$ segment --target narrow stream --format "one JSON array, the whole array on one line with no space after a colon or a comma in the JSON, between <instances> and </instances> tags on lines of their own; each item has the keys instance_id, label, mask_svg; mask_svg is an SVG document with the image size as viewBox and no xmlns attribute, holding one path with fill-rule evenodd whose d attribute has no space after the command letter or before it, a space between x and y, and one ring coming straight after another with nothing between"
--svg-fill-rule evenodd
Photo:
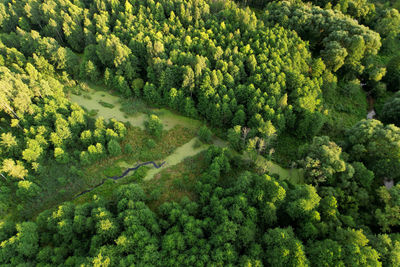
<instances>
[{"instance_id":1,"label":"narrow stream","mask_svg":"<svg viewBox=\"0 0 400 267\"><path fill-rule=\"evenodd\" d=\"M109 177L105 179L101 180L103 181L92 188L84 191L83 191L74 197L73 199L75 199L87 193L92 191L98 187L104 184L107 180L111 179L115 181L120 179L124 177L129 174L129 172L136 170L142 166L149 165L151 164L157 169L161 168L166 162L165 161L158 165L154 162L153 161L149 161L147 162L141 163L136 166L132 168L127 168L129 169L125 170L121 176L117 176Z\"/></svg>"}]
</instances>

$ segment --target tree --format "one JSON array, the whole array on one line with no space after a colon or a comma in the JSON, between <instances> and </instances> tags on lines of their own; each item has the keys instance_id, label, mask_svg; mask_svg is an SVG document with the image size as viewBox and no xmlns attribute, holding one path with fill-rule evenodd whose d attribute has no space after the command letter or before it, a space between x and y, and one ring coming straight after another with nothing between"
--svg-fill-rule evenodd
<instances>
[{"instance_id":1,"label":"tree","mask_svg":"<svg viewBox=\"0 0 400 267\"><path fill-rule=\"evenodd\" d=\"M23 162L17 161L16 162L12 159L4 159L4 162L3 160L1 171L6 173L14 178L20 179L24 179L28 174L28 169L27 171L22 163Z\"/></svg>"},{"instance_id":2,"label":"tree","mask_svg":"<svg viewBox=\"0 0 400 267\"><path fill-rule=\"evenodd\" d=\"M193 90L195 85L194 82L194 73L191 67L186 67L184 71L183 78L182 87L186 89L186 90L190 92L190 96L192 97Z\"/></svg>"},{"instance_id":3,"label":"tree","mask_svg":"<svg viewBox=\"0 0 400 267\"><path fill-rule=\"evenodd\" d=\"M334 238L333 239L340 243L342 248L342 259L345 266L358 266L362 265L369 266L381 266L381 263L379 261L379 256L376 250L371 247L367 245L369 241L365 235L364 235L362 230L346 229L339 228L334 234Z\"/></svg>"},{"instance_id":4,"label":"tree","mask_svg":"<svg viewBox=\"0 0 400 267\"><path fill-rule=\"evenodd\" d=\"M382 180L385 178L398 180L400 177L400 128L393 125L388 125L384 126L379 120L362 120L355 125L347 132L346 139L346 150L350 154L350 158L355 161L362 161L368 169L374 171L375 175Z\"/></svg>"},{"instance_id":5,"label":"tree","mask_svg":"<svg viewBox=\"0 0 400 267\"><path fill-rule=\"evenodd\" d=\"M383 14L380 16L375 25L374 28L382 37L388 37L397 36L397 35L400 31L400 14L398 10L393 8L383 10Z\"/></svg>"},{"instance_id":6,"label":"tree","mask_svg":"<svg viewBox=\"0 0 400 267\"><path fill-rule=\"evenodd\" d=\"M235 150L239 152L243 151L243 150L245 147L245 142L246 140L242 138L242 127L238 125L233 128L228 130L227 139L229 143L230 146Z\"/></svg>"},{"instance_id":7,"label":"tree","mask_svg":"<svg viewBox=\"0 0 400 267\"><path fill-rule=\"evenodd\" d=\"M83 151L80 154L80 161L82 165L86 166L90 164L91 162L90 157L88 153L89 152Z\"/></svg>"},{"instance_id":8,"label":"tree","mask_svg":"<svg viewBox=\"0 0 400 267\"><path fill-rule=\"evenodd\" d=\"M144 122L146 130L149 134L150 134L156 137L160 137L162 133L163 127L163 123L162 125L161 121L158 116L157 116L153 114L148 117L148 119Z\"/></svg>"},{"instance_id":9,"label":"tree","mask_svg":"<svg viewBox=\"0 0 400 267\"><path fill-rule=\"evenodd\" d=\"M109 141L107 146L108 150L108 152L109 152L111 156L117 156L121 154L121 149L120 144L115 140L113 139Z\"/></svg>"},{"instance_id":10,"label":"tree","mask_svg":"<svg viewBox=\"0 0 400 267\"><path fill-rule=\"evenodd\" d=\"M39 239L38 230L36 224L32 222L24 222L20 224L17 224L16 228L18 232L17 236L18 236L18 243L16 250L22 255L28 258L33 259L34 257L37 253L39 246Z\"/></svg>"},{"instance_id":11,"label":"tree","mask_svg":"<svg viewBox=\"0 0 400 267\"><path fill-rule=\"evenodd\" d=\"M16 150L18 147L18 145L16 137L13 136L11 132L7 132L9 133L2 133L1 136L0 146L3 147L4 150L8 152L12 152Z\"/></svg>"},{"instance_id":12,"label":"tree","mask_svg":"<svg viewBox=\"0 0 400 267\"><path fill-rule=\"evenodd\" d=\"M132 81L132 86L131 86L133 90L133 95L136 97L140 97L142 94L142 90L144 86L144 81L142 79L138 78L137 78Z\"/></svg>"},{"instance_id":13,"label":"tree","mask_svg":"<svg viewBox=\"0 0 400 267\"><path fill-rule=\"evenodd\" d=\"M208 143L212 142L211 141L212 134L211 130L209 130L207 126L202 126L199 131L198 134L199 139L203 142Z\"/></svg>"},{"instance_id":14,"label":"tree","mask_svg":"<svg viewBox=\"0 0 400 267\"><path fill-rule=\"evenodd\" d=\"M383 107L381 113L380 111L379 116L382 121L382 122L387 123L387 124L392 123L399 127L400 127L400 93L397 93L391 98L386 101Z\"/></svg>"},{"instance_id":15,"label":"tree","mask_svg":"<svg viewBox=\"0 0 400 267\"><path fill-rule=\"evenodd\" d=\"M321 241L312 242L308 250L310 262L313 266L345 266L342 257L342 252L341 254L342 249L341 245L337 242L330 239L326 239Z\"/></svg>"},{"instance_id":16,"label":"tree","mask_svg":"<svg viewBox=\"0 0 400 267\"><path fill-rule=\"evenodd\" d=\"M270 229L264 234L263 239L264 249L265 253L264 260L268 265L273 266L308 266L308 261L305 255L304 249L301 241L296 238L291 228L281 229L283 228L273 228L275 229Z\"/></svg>"},{"instance_id":17,"label":"tree","mask_svg":"<svg viewBox=\"0 0 400 267\"><path fill-rule=\"evenodd\" d=\"M400 88L400 56L396 56L391 59L387 65L387 73L384 79L388 84L388 88L390 91L397 92Z\"/></svg>"},{"instance_id":18,"label":"tree","mask_svg":"<svg viewBox=\"0 0 400 267\"><path fill-rule=\"evenodd\" d=\"M57 146L54 150L54 156L57 162L62 163L68 163L69 160L68 153L63 150L62 148L58 147Z\"/></svg>"},{"instance_id":19,"label":"tree","mask_svg":"<svg viewBox=\"0 0 400 267\"><path fill-rule=\"evenodd\" d=\"M97 48L97 54L102 64L108 67L119 67L128 60L129 54L131 54L131 50L127 46L122 43L118 37L113 34L110 34L105 37L100 34L97 38L98 43Z\"/></svg>"},{"instance_id":20,"label":"tree","mask_svg":"<svg viewBox=\"0 0 400 267\"><path fill-rule=\"evenodd\" d=\"M239 125L244 126L246 120L246 116L245 112L241 109L239 109L235 114L232 120L232 124L235 125Z\"/></svg>"},{"instance_id":21,"label":"tree","mask_svg":"<svg viewBox=\"0 0 400 267\"><path fill-rule=\"evenodd\" d=\"M24 200L28 200L34 197L38 196L41 190L35 183L25 180L23 181L19 181L18 184L18 188L16 193L17 197L18 197Z\"/></svg>"},{"instance_id":22,"label":"tree","mask_svg":"<svg viewBox=\"0 0 400 267\"><path fill-rule=\"evenodd\" d=\"M134 150L131 144L127 143L126 143L124 147L124 153L127 154L131 154L135 151Z\"/></svg>"},{"instance_id":23,"label":"tree","mask_svg":"<svg viewBox=\"0 0 400 267\"><path fill-rule=\"evenodd\" d=\"M390 231L391 227L398 227L400 224L400 184L398 183L397 185L392 187L393 188L388 189L384 187L380 187L378 190L378 195L381 200L384 204L383 209L379 208L375 211L375 215L378 223L384 233Z\"/></svg>"},{"instance_id":24,"label":"tree","mask_svg":"<svg viewBox=\"0 0 400 267\"><path fill-rule=\"evenodd\" d=\"M309 138L313 137L320 132L321 129L325 122L325 118L324 117L321 113L317 112L310 112L306 110L297 118L297 126L295 130L296 131L296 135L300 138Z\"/></svg>"},{"instance_id":25,"label":"tree","mask_svg":"<svg viewBox=\"0 0 400 267\"><path fill-rule=\"evenodd\" d=\"M392 267L397 266L400 264L400 243L393 235L392 237L386 234L380 234L375 237L374 237L370 240L373 245L373 246L379 253L381 257L382 265L383 266L388 266Z\"/></svg>"},{"instance_id":26,"label":"tree","mask_svg":"<svg viewBox=\"0 0 400 267\"><path fill-rule=\"evenodd\" d=\"M28 162L32 162L37 161L39 160L43 152L43 149L38 141L34 139L29 139L27 142L27 147L22 153L24 161L25 160Z\"/></svg>"},{"instance_id":27,"label":"tree","mask_svg":"<svg viewBox=\"0 0 400 267\"><path fill-rule=\"evenodd\" d=\"M341 157L342 149L336 144L332 141L326 135L321 137L314 137L313 141L306 150L304 158L300 161L300 165L302 166L305 171L305 178L307 183L317 184L326 182L333 183L333 178L335 174L345 171L346 167L345 162Z\"/></svg>"},{"instance_id":28,"label":"tree","mask_svg":"<svg viewBox=\"0 0 400 267\"><path fill-rule=\"evenodd\" d=\"M100 73L97 68L90 59L87 61L83 61L85 62L81 63L81 67L80 74L81 78L85 79L89 79L91 81L96 83L98 82L100 77Z\"/></svg>"},{"instance_id":29,"label":"tree","mask_svg":"<svg viewBox=\"0 0 400 267\"><path fill-rule=\"evenodd\" d=\"M80 140L85 147L86 147L92 144L93 140L92 138L92 134L91 130L84 130L86 131L82 131L80 135Z\"/></svg>"}]
</instances>

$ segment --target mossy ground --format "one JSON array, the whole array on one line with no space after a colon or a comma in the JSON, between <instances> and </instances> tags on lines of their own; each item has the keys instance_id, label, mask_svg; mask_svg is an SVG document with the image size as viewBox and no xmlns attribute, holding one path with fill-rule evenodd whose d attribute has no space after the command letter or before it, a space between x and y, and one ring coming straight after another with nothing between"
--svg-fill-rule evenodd
<instances>
[{"instance_id":1,"label":"mossy ground","mask_svg":"<svg viewBox=\"0 0 400 267\"><path fill-rule=\"evenodd\" d=\"M179 202L183 197L187 197L191 200L195 200L196 196L194 192L194 187L198 178L202 174L206 167L204 159L204 153L200 153L194 156L186 158L181 162L171 167L162 169L159 173L155 175L153 179L147 181L143 181L142 185L150 200L149 202L149 206L152 210L156 210L162 203L172 201Z\"/></svg>"}]
</instances>

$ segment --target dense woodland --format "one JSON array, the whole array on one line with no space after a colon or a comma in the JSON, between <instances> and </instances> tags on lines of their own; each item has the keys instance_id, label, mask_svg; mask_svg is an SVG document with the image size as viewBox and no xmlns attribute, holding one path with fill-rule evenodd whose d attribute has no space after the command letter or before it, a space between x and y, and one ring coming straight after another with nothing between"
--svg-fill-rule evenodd
<instances>
[{"instance_id":1,"label":"dense woodland","mask_svg":"<svg viewBox=\"0 0 400 267\"><path fill-rule=\"evenodd\" d=\"M0 263L4 266L371 266L400 266L400 2L363 0L317 1L292 1L124 0L5 0L0 3ZM106 88L127 101L143 100L152 107L165 107L208 124L198 130L199 139L204 143L211 143L213 134L229 142L227 147L210 146L199 159L203 164L190 189L190 196L160 203L156 192L149 192L144 181L119 186L105 197L97 195L83 204L75 202L71 195L60 196L61 188L70 188L78 193L87 170L111 159L139 153L139 149L126 141L134 134L149 137L144 147L155 148L166 136L161 120L152 113L145 123L143 132L126 123L103 119L69 100L71 94L85 91L84 81ZM301 169L305 180L299 183L272 174L256 165L260 157L275 161L285 167ZM28 210L43 199L54 198L54 205L33 213ZM378 114L375 119L366 120L367 108L374 108Z\"/></svg>"}]
</instances>

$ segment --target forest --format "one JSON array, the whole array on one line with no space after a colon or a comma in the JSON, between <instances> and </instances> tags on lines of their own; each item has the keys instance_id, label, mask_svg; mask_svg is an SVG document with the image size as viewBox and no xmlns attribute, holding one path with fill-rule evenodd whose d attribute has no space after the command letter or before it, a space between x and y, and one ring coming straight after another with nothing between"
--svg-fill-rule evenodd
<instances>
[{"instance_id":1,"label":"forest","mask_svg":"<svg viewBox=\"0 0 400 267\"><path fill-rule=\"evenodd\" d=\"M400 266L400 1L366 0L313 1L289 0L281 1L249 0L2 0L0 4L0 266L325 266Z\"/></svg>"}]
</instances>

